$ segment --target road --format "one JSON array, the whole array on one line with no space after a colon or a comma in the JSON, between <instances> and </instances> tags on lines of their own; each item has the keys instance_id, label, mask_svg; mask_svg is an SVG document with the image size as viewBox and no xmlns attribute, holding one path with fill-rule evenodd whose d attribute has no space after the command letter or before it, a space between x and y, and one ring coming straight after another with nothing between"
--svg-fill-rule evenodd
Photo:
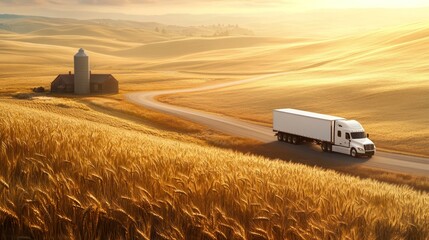
<instances>
[{"instance_id":1,"label":"road","mask_svg":"<svg viewBox=\"0 0 429 240\"><path fill-rule=\"evenodd\" d=\"M361 158L355 159L349 156L335 153L322 153L319 147L313 144L293 145L282 142L278 142L273 133L271 128L231 117L206 112L189 108L176 106L156 101L156 97L161 95L168 94L185 93L210 90L242 84L277 76L285 75L287 73L275 73L249 78L242 80L200 87L191 88L187 89L129 93L125 95L126 100L135 104L148 108L189 120L196 123L204 125L212 129L234 136L249 138L260 141L262 145L265 145L271 149L276 149L279 158L314 166L328 167L332 166L352 166L359 165L379 169L402 173L417 175L429 176L429 159L425 158L406 155L377 151L376 155L371 158Z\"/></svg>"}]
</instances>

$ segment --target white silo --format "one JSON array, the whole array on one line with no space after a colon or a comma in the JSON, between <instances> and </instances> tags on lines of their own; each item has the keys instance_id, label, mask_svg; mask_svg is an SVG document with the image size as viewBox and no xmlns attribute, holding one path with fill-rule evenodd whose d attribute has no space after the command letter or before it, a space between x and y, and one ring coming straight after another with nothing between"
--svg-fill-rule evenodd
<instances>
[{"instance_id":1,"label":"white silo","mask_svg":"<svg viewBox=\"0 0 429 240\"><path fill-rule=\"evenodd\" d=\"M88 55L85 54L84 49L81 48L75 55L74 58L74 90L75 94L89 94L90 92L90 72L89 59Z\"/></svg>"}]
</instances>

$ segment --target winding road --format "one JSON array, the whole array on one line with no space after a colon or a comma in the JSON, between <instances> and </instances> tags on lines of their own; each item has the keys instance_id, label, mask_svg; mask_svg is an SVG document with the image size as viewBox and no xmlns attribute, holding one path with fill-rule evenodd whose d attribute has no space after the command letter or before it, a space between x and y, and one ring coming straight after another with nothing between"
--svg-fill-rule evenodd
<instances>
[{"instance_id":1,"label":"winding road","mask_svg":"<svg viewBox=\"0 0 429 240\"><path fill-rule=\"evenodd\" d=\"M125 95L126 100L135 104L192 121L196 123L204 125L210 128L230 135L258 140L269 149L274 149L279 158L314 166L328 167L349 166L359 165L379 169L402 173L417 175L429 176L429 159L427 158L377 151L376 155L370 159L366 158L361 158L355 159L345 155L333 153L323 153L318 146L313 144L293 145L282 142L278 142L273 133L271 128L231 117L206 112L189 108L176 106L155 101L157 96L168 94L185 93L217 89L251 82L277 76L286 75L286 73L274 73L245 79L237 81L187 89L129 93Z\"/></svg>"}]
</instances>

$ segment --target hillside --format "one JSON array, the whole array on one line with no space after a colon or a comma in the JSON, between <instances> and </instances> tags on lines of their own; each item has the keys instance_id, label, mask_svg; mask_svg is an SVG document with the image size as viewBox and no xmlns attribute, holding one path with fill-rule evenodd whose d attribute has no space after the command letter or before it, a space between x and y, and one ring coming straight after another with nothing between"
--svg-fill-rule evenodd
<instances>
[{"instance_id":1,"label":"hillside","mask_svg":"<svg viewBox=\"0 0 429 240\"><path fill-rule=\"evenodd\" d=\"M133 237L140 239L200 238L211 239L305 239L310 237L314 239L338 238L367 239L403 238L408 239L427 239L429 219L425 213L429 211L429 199L427 195L405 188L341 175L336 173L234 152L163 137L162 131L116 119L96 112L77 102L45 99L34 103L27 100L9 100L0 102L0 126L8 126L0 129L0 165L5 166L0 169L0 222L2 239L11 235L36 238L108 238L123 239ZM95 115L94 119L81 117Z\"/></svg>"},{"instance_id":2,"label":"hillside","mask_svg":"<svg viewBox=\"0 0 429 240\"><path fill-rule=\"evenodd\" d=\"M167 60L198 52L204 52L213 48L219 50L223 48L222 42L235 42L234 48L242 47L237 41L242 37L248 36L250 43L246 46L259 45L267 45L264 39L256 38L252 41L252 32L237 25L226 25L192 26L184 27L180 26L117 20L85 20L50 18L12 15L0 15L0 92L11 92L22 91L40 85L47 87L56 75L60 73L66 73L72 69L72 57L78 48L84 48L91 56L91 66L94 72L111 72L127 83L131 81L140 82L149 71L142 71ZM209 42L213 43L209 49L204 48L192 51L192 44L201 46ZM157 80L164 70L158 69L151 75ZM167 67L166 71L174 71L178 69ZM146 86L131 84L139 89ZM171 51L164 51L167 47L172 47ZM123 84L124 89L132 85Z\"/></svg>"},{"instance_id":3,"label":"hillside","mask_svg":"<svg viewBox=\"0 0 429 240\"><path fill-rule=\"evenodd\" d=\"M90 53L93 72L112 73L121 81L121 91L129 91L163 89L174 84L176 88L188 87L220 81L231 81L247 75L277 72L288 72L287 76L207 93L197 93L163 98L167 102L217 112L267 124L271 123L271 109L287 106L355 118L364 124L381 147L386 149L426 155L428 133L425 129L429 107L425 98L429 90L427 82L428 56L425 50L429 43L429 24L424 22L380 29L375 31L326 39L290 37L250 36L203 37L209 31L214 35L219 30L236 26L214 26L183 27L126 21L57 19L17 16L0 18L4 34L0 32L0 92L26 91L37 86L48 86L57 74L72 71L72 57L77 48L84 47ZM188 37L183 31L198 29L200 36ZM162 34L162 28L169 29L167 34ZM124 41L108 36L120 36ZM417 132L415 126L423 130Z\"/></svg>"},{"instance_id":4,"label":"hillside","mask_svg":"<svg viewBox=\"0 0 429 240\"><path fill-rule=\"evenodd\" d=\"M205 54L209 54L216 51L227 51L231 49L235 49L243 51L247 51L247 48L267 46L284 43L285 39L279 38L249 37L220 37L218 38L191 38L171 41L159 42L145 45L117 52L117 55L126 57L149 58L149 59L154 58L156 59L161 58L175 58L180 57L185 58L188 54L194 57L196 53ZM228 58L226 54L223 57Z\"/></svg>"},{"instance_id":5,"label":"hillside","mask_svg":"<svg viewBox=\"0 0 429 240\"><path fill-rule=\"evenodd\" d=\"M427 52L429 23L424 22L379 29L375 31L329 38L302 38L294 36L282 37L243 36L237 27L226 25L185 27L127 21L58 19L4 15L0 20L2 30L0 34L0 92L8 93L22 91L38 86L48 87L56 75L72 70L72 57L77 48L84 47L91 56L91 67L95 73L112 73L121 81L121 93L132 91L190 87L222 81L231 81L251 75L279 72L288 72L285 76L227 89L163 98L168 102L239 117L264 124L271 124L271 109L288 106L357 119L365 125L379 146L389 150L428 155L426 148L428 144L427 117L429 108L425 97L428 93L427 74L429 69ZM238 29L234 36L217 36L217 31L223 31L227 28ZM418 126L424 130L416 132L414 126ZM189 35L189 30L199 33ZM162 33L162 29L167 29L167 33Z\"/></svg>"},{"instance_id":6,"label":"hillside","mask_svg":"<svg viewBox=\"0 0 429 240\"><path fill-rule=\"evenodd\" d=\"M166 102L224 114L270 125L272 120L272 109L289 107L335 115L358 120L365 126L379 147L393 151L413 153L429 156L427 148L429 141L428 119L429 111L429 84L427 80L429 53L425 50L429 44L429 23L421 23L386 29L370 33L344 37L337 39L312 42L293 43L272 48L245 58L240 54L226 66L220 62L212 63L210 67L222 71L230 68L243 69L245 64L249 65L255 64L250 71L263 70L266 64L288 74L283 76L232 87L204 92L180 94L160 98Z\"/></svg>"}]
</instances>

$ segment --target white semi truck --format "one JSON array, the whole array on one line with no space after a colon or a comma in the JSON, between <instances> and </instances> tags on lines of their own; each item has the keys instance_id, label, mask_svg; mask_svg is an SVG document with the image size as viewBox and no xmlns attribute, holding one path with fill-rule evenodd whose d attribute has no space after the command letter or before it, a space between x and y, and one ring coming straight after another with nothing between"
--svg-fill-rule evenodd
<instances>
[{"instance_id":1,"label":"white semi truck","mask_svg":"<svg viewBox=\"0 0 429 240\"><path fill-rule=\"evenodd\" d=\"M298 144L302 142L315 142L321 145L321 149L325 152L336 152L351 155L352 157L365 156L371 157L375 154L376 148L374 144L369 138L369 134L366 134L364 129L360 123L354 120L348 120L338 117L293 109L277 109L273 111L273 130L279 141L282 141L294 144Z\"/></svg>"}]
</instances>

